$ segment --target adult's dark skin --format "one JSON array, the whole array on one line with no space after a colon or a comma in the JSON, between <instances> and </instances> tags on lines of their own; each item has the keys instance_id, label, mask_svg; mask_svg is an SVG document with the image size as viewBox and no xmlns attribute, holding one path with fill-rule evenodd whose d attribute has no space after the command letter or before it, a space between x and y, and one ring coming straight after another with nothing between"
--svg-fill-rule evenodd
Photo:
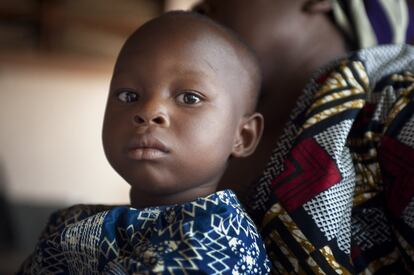
<instances>
[{"instance_id":1,"label":"adult's dark skin","mask_svg":"<svg viewBox=\"0 0 414 275\"><path fill-rule=\"evenodd\" d=\"M194 9L207 15L235 31L250 45L257 54L263 74L262 98L258 106L258 112L262 113L265 119L265 127L262 139L255 153L249 158L232 160L219 186L220 189L233 188L243 201L250 184L260 177L268 161L292 109L312 74L324 65L346 54L344 39L339 31L330 20L326 13L331 9L329 0L316 1L306 0L205 0Z\"/></svg>"}]
</instances>

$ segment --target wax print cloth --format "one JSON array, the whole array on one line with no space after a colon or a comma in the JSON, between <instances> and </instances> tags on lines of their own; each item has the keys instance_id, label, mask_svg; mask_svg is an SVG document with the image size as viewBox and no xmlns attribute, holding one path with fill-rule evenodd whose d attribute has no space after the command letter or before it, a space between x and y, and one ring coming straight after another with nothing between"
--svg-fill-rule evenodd
<instances>
[{"instance_id":1,"label":"wax print cloth","mask_svg":"<svg viewBox=\"0 0 414 275\"><path fill-rule=\"evenodd\" d=\"M335 62L317 73L305 90L292 113L283 133L262 176L249 199L248 209L260 227L275 274L414 274L414 47L402 45L390 45L361 50L347 58Z\"/></svg>"},{"instance_id":2,"label":"wax print cloth","mask_svg":"<svg viewBox=\"0 0 414 275\"><path fill-rule=\"evenodd\" d=\"M228 189L181 205L136 209L125 206L114 207L79 205L56 213L52 217L39 242L33 255L24 263L20 274L163 274L268 274L270 265L263 243L252 220L247 216L233 192Z\"/></svg>"},{"instance_id":3,"label":"wax print cloth","mask_svg":"<svg viewBox=\"0 0 414 275\"><path fill-rule=\"evenodd\" d=\"M345 39L350 50L355 50L374 46L382 44L393 44L414 43L414 1L409 0L331 0L332 6L332 19L342 32Z\"/></svg>"}]
</instances>

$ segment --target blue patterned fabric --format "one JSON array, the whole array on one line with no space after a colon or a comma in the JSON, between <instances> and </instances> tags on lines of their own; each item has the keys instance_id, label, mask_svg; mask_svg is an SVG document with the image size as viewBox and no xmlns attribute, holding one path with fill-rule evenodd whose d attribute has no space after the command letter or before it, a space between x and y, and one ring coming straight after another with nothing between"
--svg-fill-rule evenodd
<instances>
[{"instance_id":1,"label":"blue patterned fabric","mask_svg":"<svg viewBox=\"0 0 414 275\"><path fill-rule=\"evenodd\" d=\"M34 254L24 263L20 274L191 274L268 274L270 263L267 258L264 245L253 222L247 215L232 191L226 190L180 205L136 209L125 206L112 208L86 205L75 206L54 214L39 242Z\"/></svg>"}]
</instances>

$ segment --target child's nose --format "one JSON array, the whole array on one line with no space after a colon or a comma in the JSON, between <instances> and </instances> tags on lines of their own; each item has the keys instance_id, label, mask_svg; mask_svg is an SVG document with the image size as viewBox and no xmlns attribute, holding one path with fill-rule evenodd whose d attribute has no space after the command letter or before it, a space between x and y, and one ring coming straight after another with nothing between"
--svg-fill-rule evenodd
<instances>
[{"instance_id":1,"label":"child's nose","mask_svg":"<svg viewBox=\"0 0 414 275\"><path fill-rule=\"evenodd\" d=\"M137 114L133 117L133 121L136 126L144 126L142 125L148 126L152 125L156 126L168 127L169 125L169 120L166 114L162 113L157 113L150 116L145 115L141 114Z\"/></svg>"},{"instance_id":2,"label":"child's nose","mask_svg":"<svg viewBox=\"0 0 414 275\"><path fill-rule=\"evenodd\" d=\"M148 126L169 127L170 123L170 119L168 113L168 105L166 101L158 96L153 96L142 100L140 104L139 103L134 111L132 121L135 126L139 127L144 126Z\"/></svg>"}]
</instances>

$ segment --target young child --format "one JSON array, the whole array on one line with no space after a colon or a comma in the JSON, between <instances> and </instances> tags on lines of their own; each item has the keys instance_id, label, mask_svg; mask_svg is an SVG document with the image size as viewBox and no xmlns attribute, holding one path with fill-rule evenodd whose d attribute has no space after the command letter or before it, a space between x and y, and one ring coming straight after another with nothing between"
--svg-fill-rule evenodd
<instances>
[{"instance_id":1,"label":"young child","mask_svg":"<svg viewBox=\"0 0 414 275\"><path fill-rule=\"evenodd\" d=\"M254 112L261 80L257 62L250 50L229 31L204 17L189 12L172 12L150 21L133 33L122 48L116 63L110 88L103 128L103 146L111 166L131 185L131 207L76 206L55 214L44 232L32 257L24 263L21 273L34 274L142 274L264 274L269 272L269 264L263 244L253 222L246 214L232 191L228 190L216 192L216 188L230 158L247 156L254 151L262 133L263 117Z\"/></svg>"}]
</instances>

